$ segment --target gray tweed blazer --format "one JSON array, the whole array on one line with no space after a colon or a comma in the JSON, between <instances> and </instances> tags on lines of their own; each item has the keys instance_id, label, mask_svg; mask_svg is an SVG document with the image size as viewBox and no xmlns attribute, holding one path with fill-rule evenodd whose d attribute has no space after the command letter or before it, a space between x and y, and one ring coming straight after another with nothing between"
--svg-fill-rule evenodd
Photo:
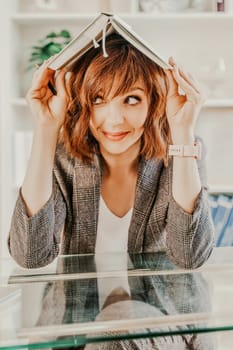
<instances>
[{"instance_id":1,"label":"gray tweed blazer","mask_svg":"<svg viewBox=\"0 0 233 350\"><path fill-rule=\"evenodd\" d=\"M101 160L97 155L92 163L87 165L77 159L72 159L66 153L63 145L58 145L55 158L53 192L46 204L33 216L28 218L25 205L20 192L17 200L12 218L8 241L9 251L12 256L21 266L29 268L41 267L51 262L59 253L66 254L94 253L98 220L98 213L101 184ZM208 200L206 182L204 156L198 163L202 185L202 189L196 202L194 212L190 214L186 212L177 204L172 195L171 187L172 179L172 159L167 168L163 166L163 161L154 159L147 160L141 158L139 166L134 207L129 229L128 252L147 252L166 251L167 255L176 265L186 268L194 268L204 263L211 253L214 242L214 230Z\"/></svg>"}]
</instances>

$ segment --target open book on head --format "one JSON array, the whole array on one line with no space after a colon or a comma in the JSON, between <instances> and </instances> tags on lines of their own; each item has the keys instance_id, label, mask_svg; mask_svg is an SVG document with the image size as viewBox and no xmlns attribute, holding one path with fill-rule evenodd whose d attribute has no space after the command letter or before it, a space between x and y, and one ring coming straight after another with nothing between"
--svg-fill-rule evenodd
<instances>
[{"instance_id":1,"label":"open book on head","mask_svg":"<svg viewBox=\"0 0 233 350\"><path fill-rule=\"evenodd\" d=\"M65 66L68 71L72 69L72 64L87 51L93 47L98 47L100 41L102 41L103 56L108 56L105 46L105 40L108 35L114 32L116 32L154 62L164 69L171 68L169 64L156 53L154 51L150 46L129 27L130 26L117 16L113 14L104 13L100 13L87 27L76 36L74 38L66 47L51 60L48 67L54 70L58 70Z\"/></svg>"}]
</instances>

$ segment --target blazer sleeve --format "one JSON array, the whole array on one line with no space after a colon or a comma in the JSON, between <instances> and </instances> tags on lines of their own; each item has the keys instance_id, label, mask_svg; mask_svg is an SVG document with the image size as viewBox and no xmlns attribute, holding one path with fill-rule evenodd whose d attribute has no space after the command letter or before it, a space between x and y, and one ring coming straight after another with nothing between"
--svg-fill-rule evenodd
<instances>
[{"instance_id":1,"label":"blazer sleeve","mask_svg":"<svg viewBox=\"0 0 233 350\"><path fill-rule=\"evenodd\" d=\"M170 192L170 198L167 216L167 221L166 228L167 236L166 240L167 244L167 250L169 258L177 265L183 268L195 268L202 265L207 260L211 253L214 245L214 227L211 214L208 197L208 192L205 159L206 152L202 140L198 139L202 144L203 153L201 158L198 162L198 166L202 187L195 204L194 210L192 214L185 212L174 199Z\"/></svg>"},{"instance_id":2,"label":"blazer sleeve","mask_svg":"<svg viewBox=\"0 0 233 350\"><path fill-rule=\"evenodd\" d=\"M66 218L66 205L59 187L54 176L52 195L42 208L37 213L31 217L28 217L24 201L20 192L17 199L12 217L10 230L8 240L8 246L10 254L19 265L26 268L35 268L44 266L52 262L59 252L60 235Z\"/></svg>"}]
</instances>

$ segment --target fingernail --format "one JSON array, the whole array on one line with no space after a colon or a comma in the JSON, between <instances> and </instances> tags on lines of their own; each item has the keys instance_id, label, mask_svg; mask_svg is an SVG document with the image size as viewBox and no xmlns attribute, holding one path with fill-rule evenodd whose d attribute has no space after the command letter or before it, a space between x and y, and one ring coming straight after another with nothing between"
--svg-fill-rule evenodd
<instances>
[{"instance_id":1,"label":"fingernail","mask_svg":"<svg viewBox=\"0 0 233 350\"><path fill-rule=\"evenodd\" d=\"M174 65L176 65L176 62L173 56L171 58L173 66Z\"/></svg>"}]
</instances>

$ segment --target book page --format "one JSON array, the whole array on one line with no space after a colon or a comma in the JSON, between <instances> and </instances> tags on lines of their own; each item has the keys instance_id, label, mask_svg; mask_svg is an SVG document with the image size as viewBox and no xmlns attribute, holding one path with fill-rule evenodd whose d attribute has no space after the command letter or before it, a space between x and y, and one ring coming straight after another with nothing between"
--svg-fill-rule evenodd
<instances>
[{"instance_id":1,"label":"book page","mask_svg":"<svg viewBox=\"0 0 233 350\"><path fill-rule=\"evenodd\" d=\"M100 40L102 36L101 32L106 25L109 20L109 16L105 14L100 14L93 22L80 33L76 36L74 38L63 50L58 53L50 63L49 68L56 70L61 68L68 64L68 63L74 59L76 59L81 56L93 46L93 39Z\"/></svg>"},{"instance_id":2,"label":"book page","mask_svg":"<svg viewBox=\"0 0 233 350\"><path fill-rule=\"evenodd\" d=\"M111 23L115 30L140 51L160 66L165 69L171 68L169 64L163 59L156 54L153 49L148 46L143 40L143 39L138 36L127 24L127 26L123 25L123 21L119 21L117 17L115 16L110 19Z\"/></svg>"}]
</instances>

